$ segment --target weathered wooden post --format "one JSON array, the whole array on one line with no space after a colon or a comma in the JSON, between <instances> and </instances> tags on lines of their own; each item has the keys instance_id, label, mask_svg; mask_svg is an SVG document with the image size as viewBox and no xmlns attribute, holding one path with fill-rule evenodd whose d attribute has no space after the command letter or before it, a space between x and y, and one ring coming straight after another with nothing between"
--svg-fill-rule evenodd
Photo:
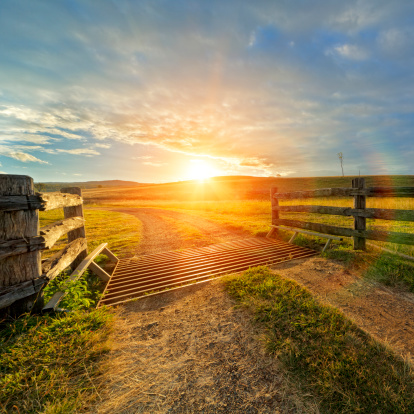
<instances>
[{"instance_id":1,"label":"weathered wooden post","mask_svg":"<svg viewBox=\"0 0 414 414\"><path fill-rule=\"evenodd\" d=\"M274 194L278 193L278 188L276 187L271 187L270 191L271 207L271 223L272 225L276 225L278 224L277 220L279 219L279 211L273 208L278 206L279 204L278 199L274 198ZM266 237L270 237L278 234L278 229L274 227L272 227L270 231L266 236Z\"/></svg>"},{"instance_id":2,"label":"weathered wooden post","mask_svg":"<svg viewBox=\"0 0 414 414\"><path fill-rule=\"evenodd\" d=\"M67 207L63 207L65 219L68 218L80 216L80 217L84 218L83 208L83 204L75 206ZM68 243L69 243L79 238L86 238L85 226L68 232ZM85 250L81 251L77 258L73 262L71 265L72 270L76 269L76 268L87 256L87 250L85 247ZM67 193L82 196L82 192L81 188L77 187L70 187L66 188L62 188L60 193Z\"/></svg>"},{"instance_id":3,"label":"weathered wooden post","mask_svg":"<svg viewBox=\"0 0 414 414\"><path fill-rule=\"evenodd\" d=\"M6 288L37 279L41 276L41 255L40 251L31 251L28 247L27 252L3 258L0 263L0 288ZM34 209L25 209L27 210L9 211L0 211L0 241L6 241L20 239L24 239L39 235L39 219L38 210ZM21 175L12 175L0 174L0 196L30 196L34 194L33 178ZM41 291L22 298L15 301L5 310L6 313L14 315L20 314L43 307L43 299Z\"/></svg>"},{"instance_id":4,"label":"weathered wooden post","mask_svg":"<svg viewBox=\"0 0 414 414\"><path fill-rule=\"evenodd\" d=\"M365 194L361 195L354 195L354 209L365 210L366 208L366 195ZM366 218L358 215L354 216L354 229L359 230L366 231ZM354 236L353 239L354 250L366 250L366 239L363 237ZM365 189L365 178L356 178L352 180L352 188L356 189L361 190Z\"/></svg>"}]
</instances>

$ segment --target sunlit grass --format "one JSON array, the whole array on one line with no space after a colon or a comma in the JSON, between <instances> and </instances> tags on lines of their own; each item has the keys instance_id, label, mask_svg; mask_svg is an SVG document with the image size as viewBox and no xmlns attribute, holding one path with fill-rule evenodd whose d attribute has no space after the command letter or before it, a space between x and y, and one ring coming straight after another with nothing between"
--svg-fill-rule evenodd
<instances>
[{"instance_id":1,"label":"sunlit grass","mask_svg":"<svg viewBox=\"0 0 414 414\"><path fill-rule=\"evenodd\" d=\"M98 397L99 375L102 369L100 365L101 357L109 351L108 337L111 330L113 317L106 308L87 312L76 312L69 314L50 316L25 316L0 326L0 413L75 413L80 408L84 409Z\"/></svg>"},{"instance_id":2,"label":"sunlit grass","mask_svg":"<svg viewBox=\"0 0 414 414\"><path fill-rule=\"evenodd\" d=\"M106 242L110 250L120 258L130 257L133 256L140 241L142 236L142 223L138 218L124 213L86 208L84 211L86 236L88 243L88 251L90 252L99 245ZM45 226L63 218L63 209L58 209L40 213L40 226ZM41 257L46 258L57 251L63 248L67 242L67 237L65 234L52 249L43 253Z\"/></svg>"},{"instance_id":3,"label":"sunlit grass","mask_svg":"<svg viewBox=\"0 0 414 414\"><path fill-rule=\"evenodd\" d=\"M265 267L249 269L241 276L228 277L224 282L228 292L235 298L239 305L249 309L256 322L265 332L265 342L268 351L280 360L293 380L299 383L303 391L318 401L322 412L327 413L405 413L414 412L414 373L411 367L398 356L357 327L338 310L330 306L322 304L312 297L311 293L292 280L283 279Z\"/></svg>"}]
</instances>

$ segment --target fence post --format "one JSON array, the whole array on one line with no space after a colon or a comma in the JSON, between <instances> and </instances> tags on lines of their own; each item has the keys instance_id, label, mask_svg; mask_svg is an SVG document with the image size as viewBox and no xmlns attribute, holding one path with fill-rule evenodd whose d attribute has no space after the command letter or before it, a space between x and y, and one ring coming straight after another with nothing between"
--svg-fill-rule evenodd
<instances>
[{"instance_id":1,"label":"fence post","mask_svg":"<svg viewBox=\"0 0 414 414\"><path fill-rule=\"evenodd\" d=\"M84 217L83 208L83 204L71 207L64 207L64 217L67 218L75 217L79 216L83 218ZM68 232L68 243L69 243L76 239L81 238L86 238L85 226ZM76 268L87 256L87 248L81 252L73 262L71 266L72 270L76 269ZM66 188L62 188L60 193L67 193L82 196L82 192L81 188L77 187L70 187Z\"/></svg>"},{"instance_id":2,"label":"fence post","mask_svg":"<svg viewBox=\"0 0 414 414\"><path fill-rule=\"evenodd\" d=\"M355 195L354 198L354 209L366 209L366 195ZM366 239L363 237L354 236L353 239L354 250L366 250ZM354 230L366 230L366 217L354 216ZM359 189L365 189L365 178L356 178L352 180L352 188Z\"/></svg>"},{"instance_id":3,"label":"fence post","mask_svg":"<svg viewBox=\"0 0 414 414\"><path fill-rule=\"evenodd\" d=\"M279 211L274 211L273 207L275 207L279 205L278 199L274 198L274 194L278 193L278 188L276 187L271 187L270 191L271 207L271 224L274 225L279 223L275 222L279 219ZM267 237L270 237L274 235L278 235L278 229L276 228L272 228L270 232L267 235Z\"/></svg>"},{"instance_id":4,"label":"fence post","mask_svg":"<svg viewBox=\"0 0 414 414\"><path fill-rule=\"evenodd\" d=\"M0 287L4 288L16 285L20 283L36 279L41 276L41 255L40 251L36 251L32 252L28 252L2 259L0 266ZM38 210L20 210L18 211L0 211L0 240L6 241L23 238L28 238L39 235L39 215ZM0 196L28 196L34 194L34 187L33 180L30 176L0 174ZM6 308L1 311L11 315L17 315L43 307L43 300L42 291L28 296L18 300Z\"/></svg>"}]
</instances>

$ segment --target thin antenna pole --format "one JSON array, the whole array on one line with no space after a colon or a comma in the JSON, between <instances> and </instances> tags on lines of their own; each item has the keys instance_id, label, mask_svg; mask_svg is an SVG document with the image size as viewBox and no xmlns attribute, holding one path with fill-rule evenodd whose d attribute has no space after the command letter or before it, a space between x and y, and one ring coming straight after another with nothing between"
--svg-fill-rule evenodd
<instances>
[{"instance_id":1,"label":"thin antenna pole","mask_svg":"<svg viewBox=\"0 0 414 414\"><path fill-rule=\"evenodd\" d=\"M344 153L340 152L336 155L338 155L340 162L342 171L342 175L344 178L343 162L343 154Z\"/></svg>"}]
</instances>

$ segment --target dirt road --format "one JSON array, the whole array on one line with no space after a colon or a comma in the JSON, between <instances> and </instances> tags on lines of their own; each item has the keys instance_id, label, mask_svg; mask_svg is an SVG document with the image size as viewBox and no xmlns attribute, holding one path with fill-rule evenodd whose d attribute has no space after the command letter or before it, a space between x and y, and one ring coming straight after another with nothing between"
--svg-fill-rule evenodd
<instances>
[{"instance_id":1,"label":"dirt road","mask_svg":"<svg viewBox=\"0 0 414 414\"><path fill-rule=\"evenodd\" d=\"M184 213L168 210L152 208L138 208L134 209L128 208L112 208L111 210L132 215L138 218L143 223L143 238L141 243L137 248L136 255L149 254L178 249L197 247L202 247L211 244L234 240L247 237L243 232L232 231L209 220L199 217Z\"/></svg>"}]
</instances>

